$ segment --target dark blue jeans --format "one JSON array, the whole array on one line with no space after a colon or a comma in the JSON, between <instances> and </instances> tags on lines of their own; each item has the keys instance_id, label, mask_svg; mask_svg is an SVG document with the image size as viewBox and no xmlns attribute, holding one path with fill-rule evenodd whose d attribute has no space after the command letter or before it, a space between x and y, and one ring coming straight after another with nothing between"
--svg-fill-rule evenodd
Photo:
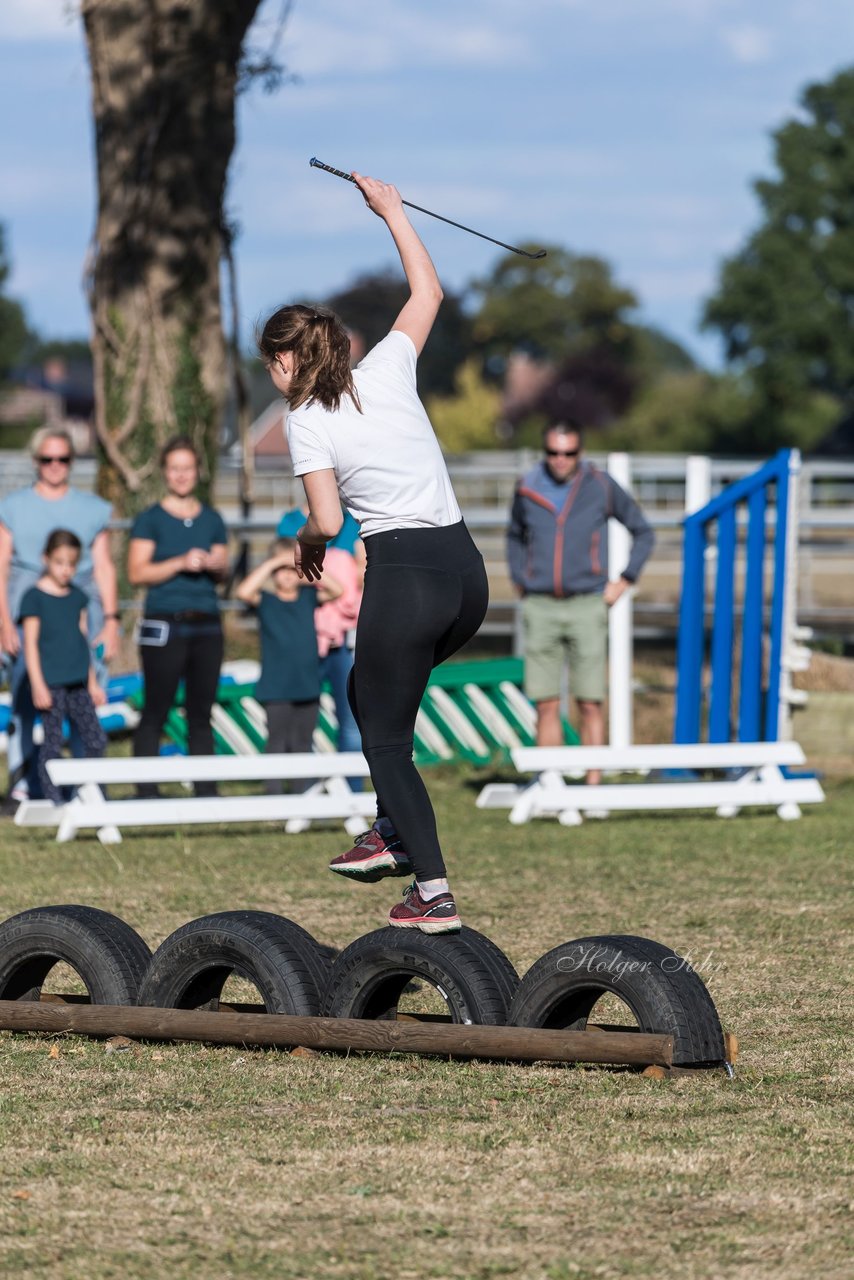
<instances>
[{"instance_id":1,"label":"dark blue jeans","mask_svg":"<svg viewBox=\"0 0 854 1280\"><path fill-rule=\"evenodd\" d=\"M332 692L339 729L338 740L338 750L343 752L352 751L361 751L361 736L349 702L347 691L348 678L354 662L354 651L344 646L331 650L320 662L321 681L329 683ZM347 780L352 790L363 790L363 778L352 778Z\"/></svg>"}]
</instances>

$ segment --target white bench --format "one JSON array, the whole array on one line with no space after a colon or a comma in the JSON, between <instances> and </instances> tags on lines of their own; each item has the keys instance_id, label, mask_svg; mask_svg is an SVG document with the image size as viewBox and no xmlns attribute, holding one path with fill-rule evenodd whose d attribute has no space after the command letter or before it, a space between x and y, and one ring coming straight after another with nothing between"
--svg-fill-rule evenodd
<instances>
[{"instance_id":1,"label":"white bench","mask_svg":"<svg viewBox=\"0 0 854 1280\"><path fill-rule=\"evenodd\" d=\"M612 810L671 810L712 808L722 817L734 816L745 806L775 807L779 817L788 820L801 817L799 805L822 802L825 797L817 778L786 778L782 768L806 764L801 746L788 742L591 747L518 748L510 753L517 772L537 775L529 785L489 784L478 794L478 808L510 808L509 821L519 825L537 816L556 815L563 825L579 825L585 816L603 816ZM566 777L583 777L591 768L610 773L649 773L653 771L745 771L736 779L665 781L592 785L566 783Z\"/></svg>"},{"instance_id":2,"label":"white bench","mask_svg":"<svg viewBox=\"0 0 854 1280\"><path fill-rule=\"evenodd\" d=\"M363 831L376 814L376 797L372 791L352 791L347 778L371 776L363 754L353 753L294 753L242 756L107 757L96 759L55 759L46 765L55 785L77 787L75 799L59 807L47 801L24 801L15 813L16 825L57 827L57 841L72 840L80 830L96 828L102 844L120 843L122 827L258 821L284 821L287 833L297 834L319 820L342 820L350 836ZM102 788L114 784L266 781L315 779L309 788L300 794L162 797L147 799L107 799Z\"/></svg>"}]
</instances>

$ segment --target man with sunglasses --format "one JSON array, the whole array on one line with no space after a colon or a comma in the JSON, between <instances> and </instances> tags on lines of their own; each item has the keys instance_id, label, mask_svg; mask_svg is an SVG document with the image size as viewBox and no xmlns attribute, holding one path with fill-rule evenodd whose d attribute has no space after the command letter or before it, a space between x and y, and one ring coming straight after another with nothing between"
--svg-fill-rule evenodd
<instances>
[{"instance_id":1,"label":"man with sunglasses","mask_svg":"<svg viewBox=\"0 0 854 1280\"><path fill-rule=\"evenodd\" d=\"M544 430L544 457L517 483L506 540L510 576L523 600L522 611L525 654L525 692L537 709L537 745L554 747L565 742L559 707L564 663L568 662L570 692L578 701L581 741L586 745L602 745L605 739L603 704L606 695L607 611L638 577L654 546L654 533L635 501L608 475L583 460L581 429L568 421ZM610 576L607 558L607 524L614 516L633 534L630 558L617 577ZM589 784L601 781L599 770L587 774Z\"/></svg>"}]
</instances>

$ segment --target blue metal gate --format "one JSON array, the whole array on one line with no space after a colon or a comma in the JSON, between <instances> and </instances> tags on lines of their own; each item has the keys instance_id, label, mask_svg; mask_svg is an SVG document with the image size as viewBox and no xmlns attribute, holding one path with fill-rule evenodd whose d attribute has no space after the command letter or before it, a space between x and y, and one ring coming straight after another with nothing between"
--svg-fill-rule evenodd
<instances>
[{"instance_id":1,"label":"blue metal gate","mask_svg":"<svg viewBox=\"0 0 854 1280\"><path fill-rule=\"evenodd\" d=\"M681 743L699 742L704 725L703 669L707 648L711 675L708 700L707 741L731 741L737 641L742 641L737 691L737 741L777 740L779 727L786 596L794 566L789 564L795 543L789 538L793 484L801 466L798 450L782 450L755 473L727 487L708 504L685 519L683 576L678 642L675 741ZM716 556L711 633L707 638L705 619L707 550L715 534ZM736 573L739 521L746 515L744 590L740 619L736 605ZM772 516L774 525L770 615L765 619L766 558L766 523ZM768 649L768 681L763 690L763 650Z\"/></svg>"}]
</instances>

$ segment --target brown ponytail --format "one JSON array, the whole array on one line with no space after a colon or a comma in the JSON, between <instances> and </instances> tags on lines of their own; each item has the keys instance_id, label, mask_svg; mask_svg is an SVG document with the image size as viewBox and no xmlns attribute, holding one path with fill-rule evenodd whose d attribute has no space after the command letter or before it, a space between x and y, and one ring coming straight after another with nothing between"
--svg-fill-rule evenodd
<instances>
[{"instance_id":1,"label":"brown ponytail","mask_svg":"<svg viewBox=\"0 0 854 1280\"><path fill-rule=\"evenodd\" d=\"M326 308L295 304L279 308L267 321L258 339L258 347L263 360L269 367L280 352L289 351L294 355L295 366L290 385L289 403L294 408L314 400L328 410L338 410L343 395L349 395L360 412L361 408L353 380L350 362L350 341L346 330L336 315Z\"/></svg>"}]
</instances>

